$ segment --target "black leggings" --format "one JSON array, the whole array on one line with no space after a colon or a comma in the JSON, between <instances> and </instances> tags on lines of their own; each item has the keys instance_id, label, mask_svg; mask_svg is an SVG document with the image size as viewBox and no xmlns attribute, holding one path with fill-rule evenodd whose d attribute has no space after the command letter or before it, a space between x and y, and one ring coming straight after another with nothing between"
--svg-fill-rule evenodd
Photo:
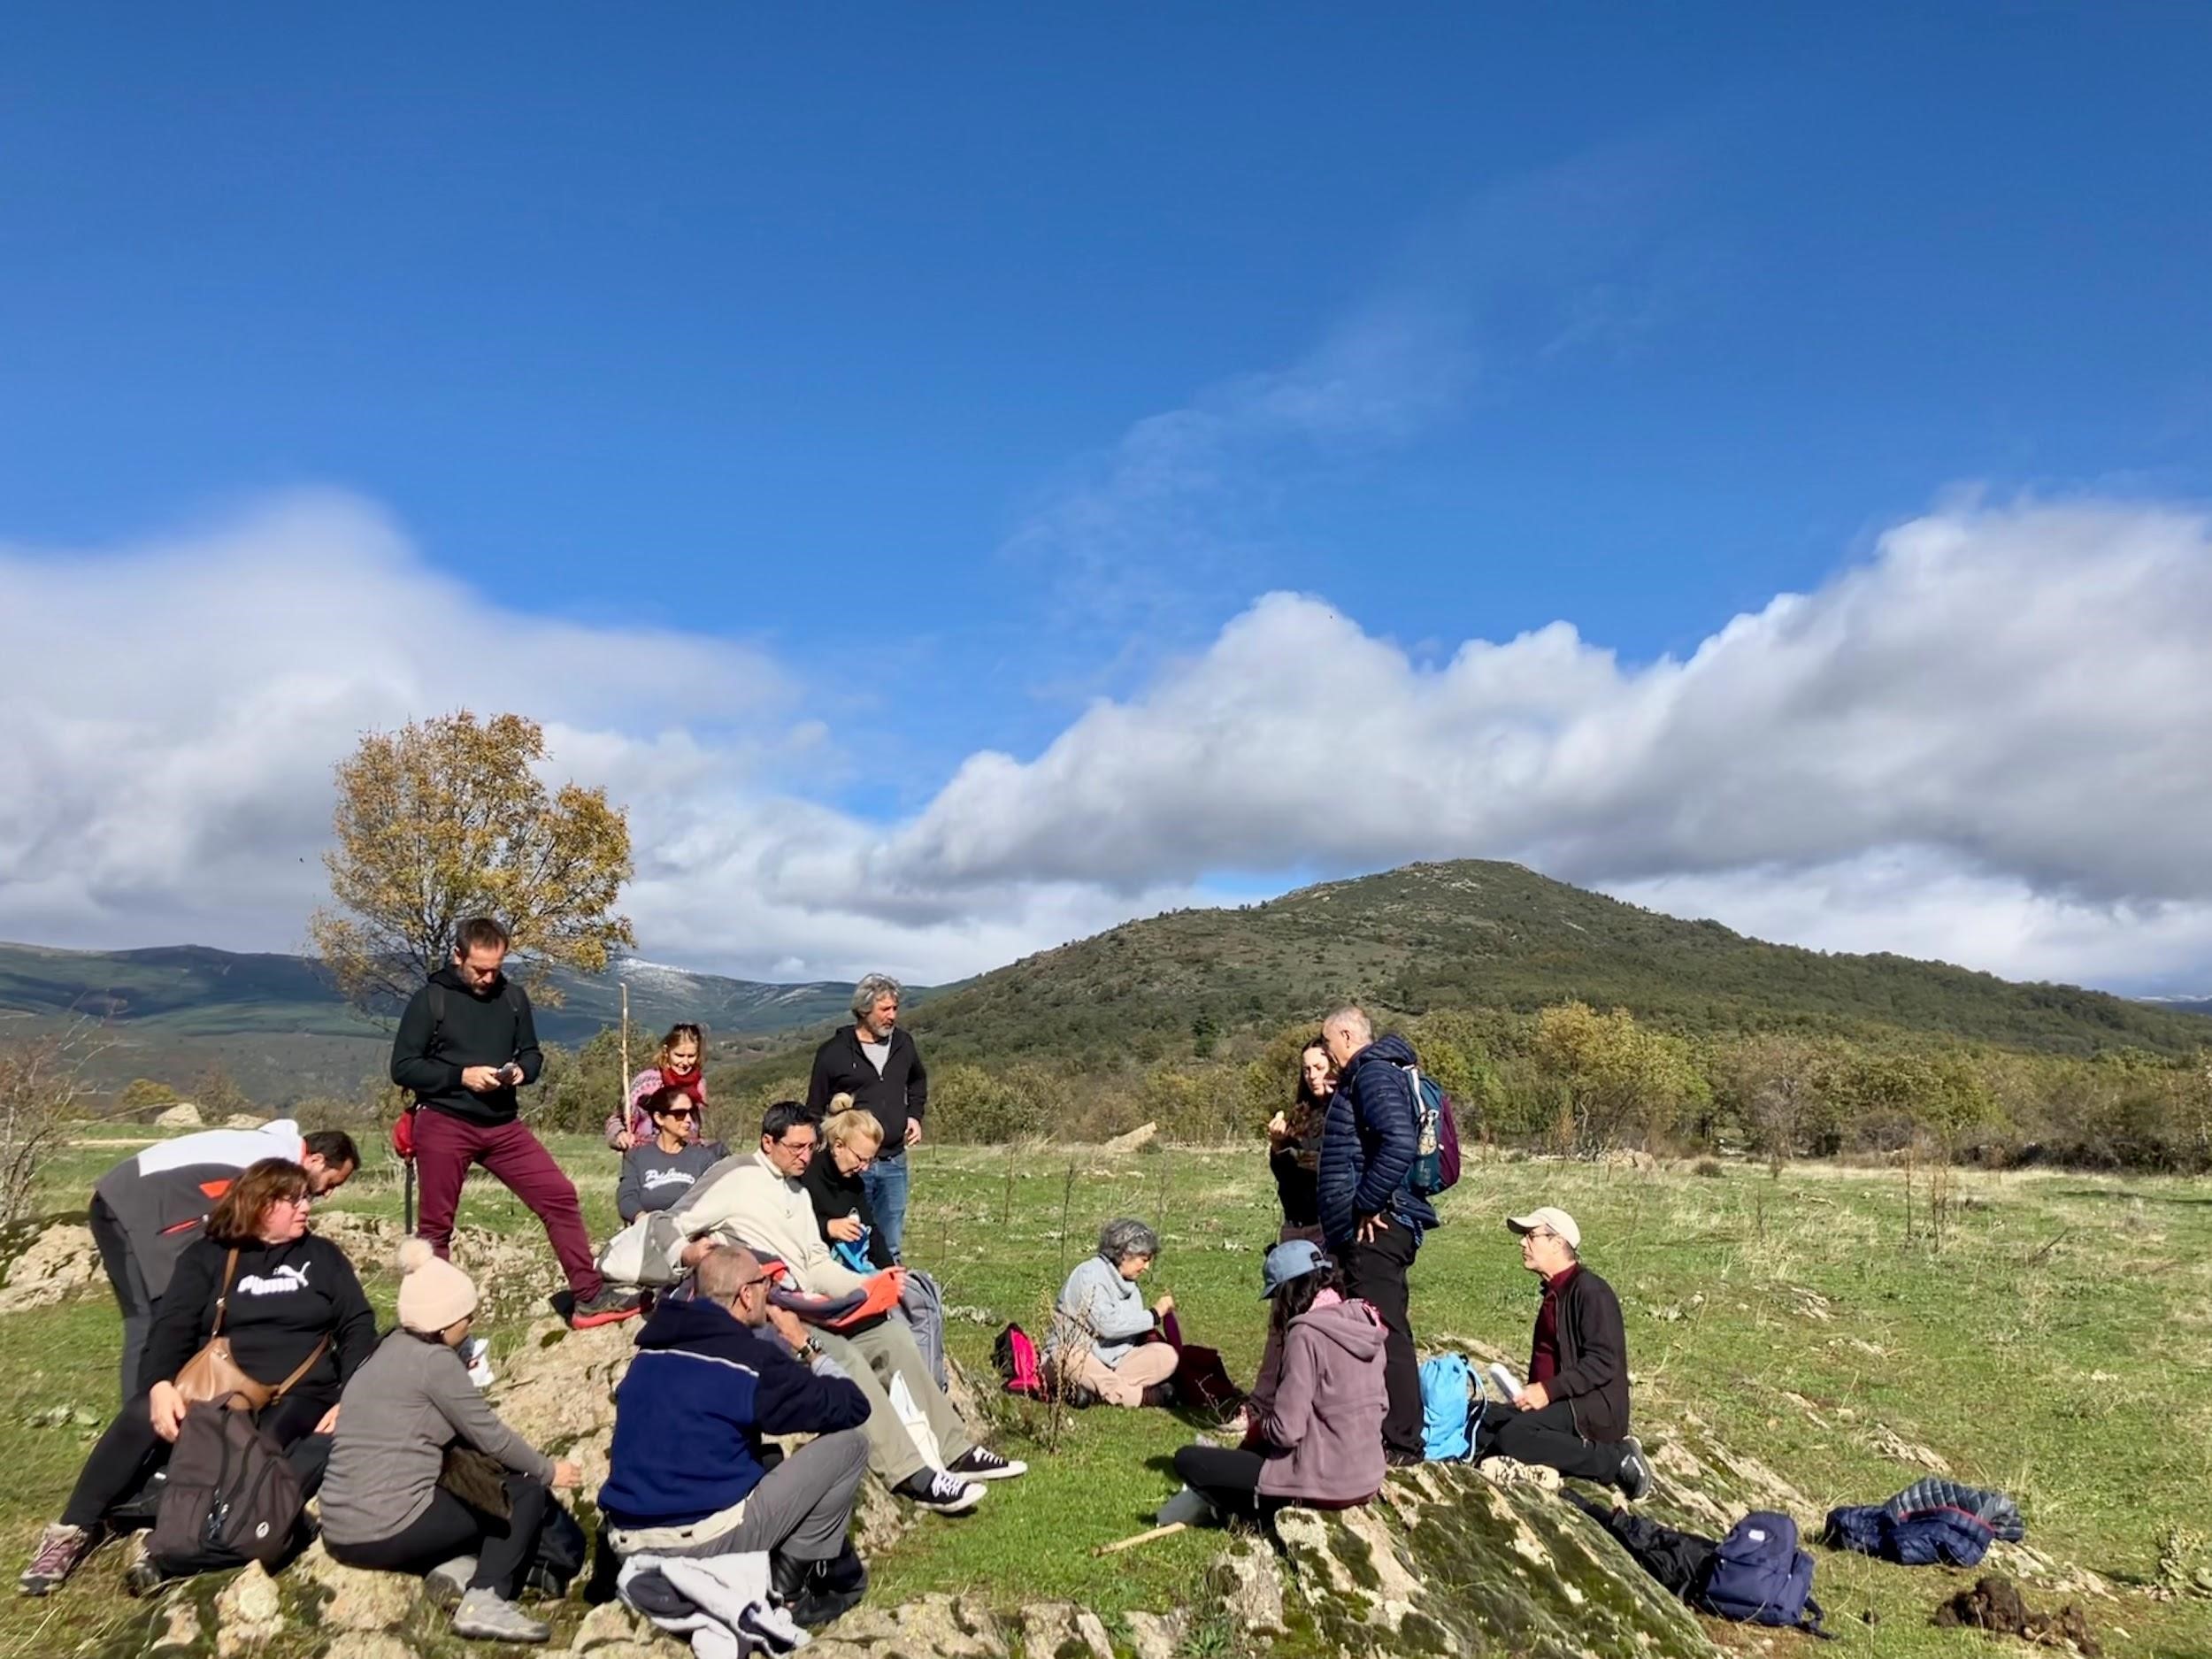
<instances>
[{"instance_id":1,"label":"black leggings","mask_svg":"<svg viewBox=\"0 0 2212 1659\"><path fill-rule=\"evenodd\" d=\"M511 1514L505 1519L488 1516L468 1506L444 1487L434 1488L430 1506L393 1538L364 1544L340 1544L325 1538L327 1553L345 1565L420 1575L457 1556L475 1555L478 1565L469 1587L488 1590L505 1600L513 1601L534 1559L552 1502L549 1487L530 1476L510 1471L504 1481Z\"/></svg>"},{"instance_id":2,"label":"black leggings","mask_svg":"<svg viewBox=\"0 0 2212 1659\"><path fill-rule=\"evenodd\" d=\"M1237 1518L1257 1524L1271 1517L1286 1501L1259 1494L1256 1485L1267 1460L1263 1454L1238 1448L1189 1445L1178 1449L1173 1460L1176 1475L1212 1505L1225 1518Z\"/></svg>"},{"instance_id":3,"label":"black leggings","mask_svg":"<svg viewBox=\"0 0 2212 1659\"><path fill-rule=\"evenodd\" d=\"M108 1426L88 1456L60 1518L65 1524L88 1529L100 1525L111 1511L138 1492L155 1471L165 1464L173 1448L154 1432L148 1394L142 1392L130 1399ZM327 1455L329 1439L311 1432L337 1399L334 1393L304 1390L285 1396L260 1415L258 1425L288 1456L309 1496L315 1491Z\"/></svg>"}]
</instances>

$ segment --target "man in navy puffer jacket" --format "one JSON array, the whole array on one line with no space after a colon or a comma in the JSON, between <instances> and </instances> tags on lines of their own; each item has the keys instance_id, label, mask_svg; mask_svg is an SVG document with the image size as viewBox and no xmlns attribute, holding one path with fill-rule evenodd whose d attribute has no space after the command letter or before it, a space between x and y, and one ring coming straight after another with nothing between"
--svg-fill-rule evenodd
<instances>
[{"instance_id":1,"label":"man in navy puffer jacket","mask_svg":"<svg viewBox=\"0 0 2212 1659\"><path fill-rule=\"evenodd\" d=\"M1319 1211L1326 1244L1342 1269L1348 1293L1374 1305L1386 1327L1386 1373L1388 1403L1383 1431L1386 1457L1393 1465L1421 1462L1424 1442L1418 1369L1409 1317L1409 1273L1425 1231L1439 1224L1435 1210L1408 1185L1417 1148L1417 1098L1412 1077L1403 1069L1417 1063L1413 1048L1395 1033L1375 1039L1364 1011L1348 1005L1329 1014L1321 1034L1340 1075L1326 1111L1318 1169Z\"/></svg>"},{"instance_id":2,"label":"man in navy puffer jacket","mask_svg":"<svg viewBox=\"0 0 2212 1659\"><path fill-rule=\"evenodd\" d=\"M695 1296L660 1303L639 1335L637 1353L616 1393L617 1419L600 1508L618 1554L695 1556L770 1551L772 1588L803 1626L826 1623L858 1601L865 1584L865 1570L846 1536L856 1494L867 1465L868 1401L858 1386L823 1362L811 1370L793 1355L811 1352L802 1325L768 1303L769 1279L751 1252L725 1246L710 1252L698 1264ZM810 1432L819 1436L769 1470L761 1457L764 1436Z\"/></svg>"}]
</instances>

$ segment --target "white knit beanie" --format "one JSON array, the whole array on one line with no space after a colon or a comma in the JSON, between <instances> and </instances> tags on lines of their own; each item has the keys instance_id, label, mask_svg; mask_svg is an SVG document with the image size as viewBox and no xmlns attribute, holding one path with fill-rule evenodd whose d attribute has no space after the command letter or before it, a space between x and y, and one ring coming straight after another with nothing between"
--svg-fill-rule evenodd
<instances>
[{"instance_id":1,"label":"white knit beanie","mask_svg":"<svg viewBox=\"0 0 2212 1659\"><path fill-rule=\"evenodd\" d=\"M440 1332L473 1313L478 1304L478 1291L467 1273L437 1257L428 1240L412 1237L403 1242L398 1254L398 1266L403 1279L396 1299L400 1325L423 1335Z\"/></svg>"}]
</instances>

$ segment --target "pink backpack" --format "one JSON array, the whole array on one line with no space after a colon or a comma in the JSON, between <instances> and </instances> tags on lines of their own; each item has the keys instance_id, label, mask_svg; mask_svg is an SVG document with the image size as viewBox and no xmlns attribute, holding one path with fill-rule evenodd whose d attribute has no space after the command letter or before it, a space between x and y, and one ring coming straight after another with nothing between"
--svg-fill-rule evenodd
<instances>
[{"instance_id":1,"label":"pink backpack","mask_svg":"<svg viewBox=\"0 0 2212 1659\"><path fill-rule=\"evenodd\" d=\"M1038 1352L1033 1340L1018 1325L1010 1323L998 1335L994 1343L994 1357L1006 1393L1042 1400L1046 1394Z\"/></svg>"}]
</instances>

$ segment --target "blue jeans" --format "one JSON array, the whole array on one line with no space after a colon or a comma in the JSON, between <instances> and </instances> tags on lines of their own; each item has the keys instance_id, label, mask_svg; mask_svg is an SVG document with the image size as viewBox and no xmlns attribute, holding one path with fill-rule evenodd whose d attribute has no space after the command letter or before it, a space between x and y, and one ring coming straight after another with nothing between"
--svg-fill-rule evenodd
<instances>
[{"instance_id":1,"label":"blue jeans","mask_svg":"<svg viewBox=\"0 0 2212 1659\"><path fill-rule=\"evenodd\" d=\"M877 1228L895 1261L901 1259L902 1242L909 1200L910 1170L905 1153L893 1157L879 1157L863 1174L864 1191L874 1213Z\"/></svg>"}]
</instances>

